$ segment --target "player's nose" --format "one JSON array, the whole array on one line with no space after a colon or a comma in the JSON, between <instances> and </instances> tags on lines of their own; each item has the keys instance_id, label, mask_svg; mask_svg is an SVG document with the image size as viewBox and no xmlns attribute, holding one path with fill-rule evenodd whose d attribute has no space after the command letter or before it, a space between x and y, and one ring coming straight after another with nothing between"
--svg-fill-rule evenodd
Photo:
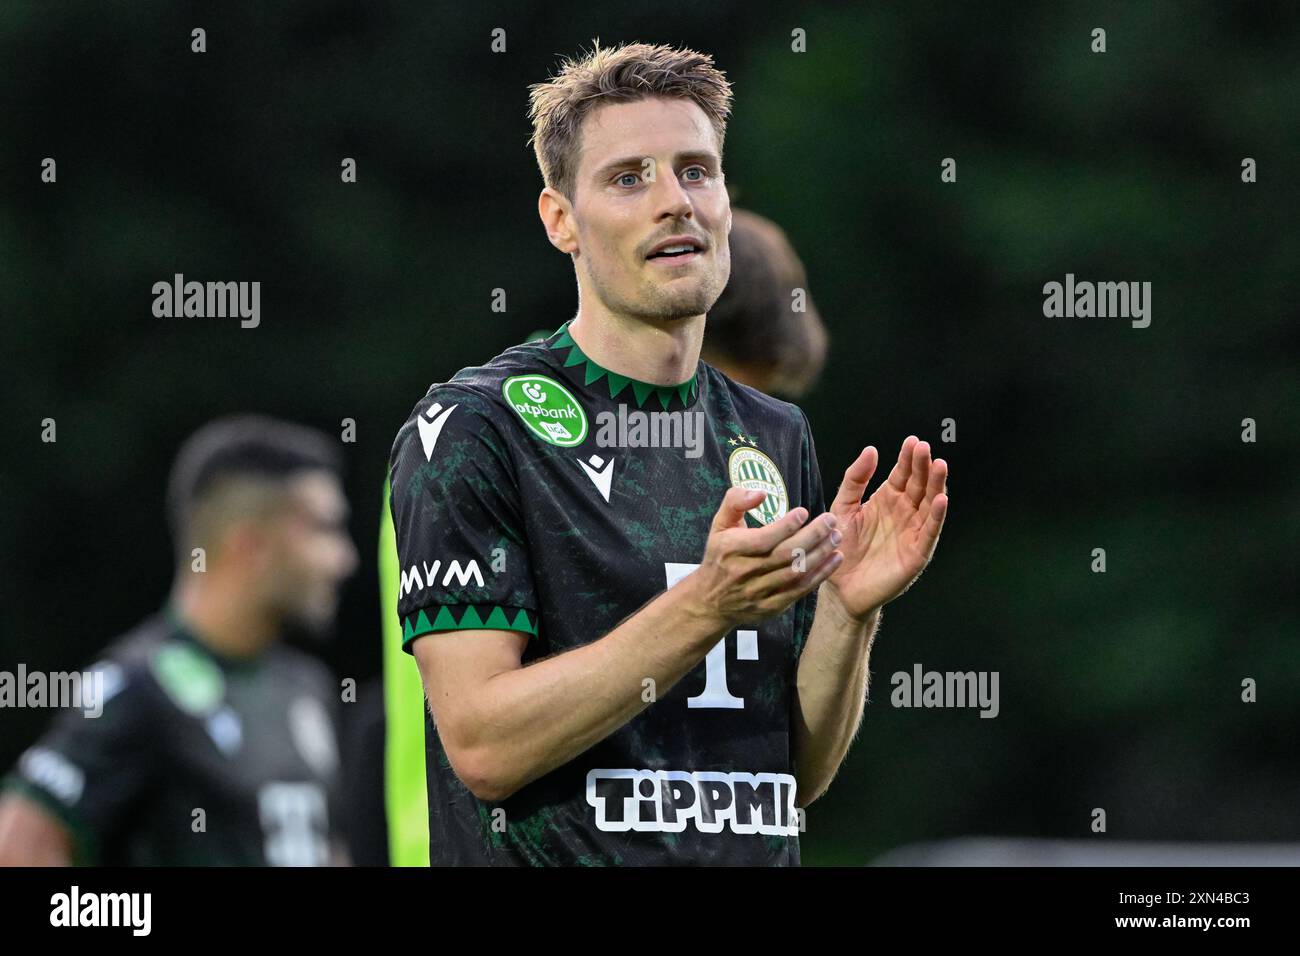
<instances>
[{"instance_id":1,"label":"player's nose","mask_svg":"<svg viewBox=\"0 0 1300 956\"><path fill-rule=\"evenodd\" d=\"M689 195L676 176L659 176L655 183L652 194L654 197L656 222L668 217L675 218L690 218L693 214L693 205Z\"/></svg>"}]
</instances>

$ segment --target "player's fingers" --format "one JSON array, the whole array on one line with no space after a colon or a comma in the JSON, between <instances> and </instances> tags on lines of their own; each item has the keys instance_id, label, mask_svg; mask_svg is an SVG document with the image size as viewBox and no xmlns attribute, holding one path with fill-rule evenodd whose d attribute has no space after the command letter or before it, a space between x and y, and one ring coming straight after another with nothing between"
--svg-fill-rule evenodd
<instances>
[{"instance_id":1,"label":"player's fingers","mask_svg":"<svg viewBox=\"0 0 1300 956\"><path fill-rule=\"evenodd\" d=\"M801 549L793 555L800 560L794 566L805 571L814 571L822 565L838 547L842 540L842 535L837 529L833 531L807 550Z\"/></svg>"},{"instance_id":2,"label":"player's fingers","mask_svg":"<svg viewBox=\"0 0 1300 956\"><path fill-rule=\"evenodd\" d=\"M947 464L943 459L935 459L932 464L921 507L927 510L935 497L946 490Z\"/></svg>"},{"instance_id":3,"label":"player's fingers","mask_svg":"<svg viewBox=\"0 0 1300 956\"><path fill-rule=\"evenodd\" d=\"M837 531L835 517L828 512L819 516L796 534L778 544L758 571L761 588L775 588L784 569L793 568L800 570L815 567L842 539L841 532Z\"/></svg>"},{"instance_id":4,"label":"player's fingers","mask_svg":"<svg viewBox=\"0 0 1300 956\"><path fill-rule=\"evenodd\" d=\"M734 528L742 521L744 513L762 500L764 493L758 490L748 490L734 486L726 492L711 524L711 531L716 532Z\"/></svg>"},{"instance_id":5,"label":"player's fingers","mask_svg":"<svg viewBox=\"0 0 1300 956\"><path fill-rule=\"evenodd\" d=\"M839 524L838 519L828 511L811 520L788 538L778 543L771 553L771 559L768 563L769 567L778 567L790 561L797 550L805 554L818 546L834 533Z\"/></svg>"},{"instance_id":6,"label":"player's fingers","mask_svg":"<svg viewBox=\"0 0 1300 956\"><path fill-rule=\"evenodd\" d=\"M810 553L797 562L791 562L756 579L751 584L751 594L755 594L761 614L769 615L779 614L794 602L820 584L843 560L842 552L828 545Z\"/></svg>"},{"instance_id":7,"label":"player's fingers","mask_svg":"<svg viewBox=\"0 0 1300 956\"><path fill-rule=\"evenodd\" d=\"M846 470L830 510L838 515L844 515L855 509L861 504L864 492L878 464L878 454L874 446L867 446Z\"/></svg>"},{"instance_id":8,"label":"player's fingers","mask_svg":"<svg viewBox=\"0 0 1300 956\"><path fill-rule=\"evenodd\" d=\"M948 498L946 494L940 494L935 497L930 506L929 513L921 532L920 543L921 551L928 559L935 549L945 520L948 507Z\"/></svg>"},{"instance_id":9,"label":"player's fingers","mask_svg":"<svg viewBox=\"0 0 1300 956\"><path fill-rule=\"evenodd\" d=\"M835 550L822 563L818 569L808 576L807 580L800 584L796 600L815 589L829 577L842 564L844 557L842 552Z\"/></svg>"},{"instance_id":10,"label":"player's fingers","mask_svg":"<svg viewBox=\"0 0 1300 956\"><path fill-rule=\"evenodd\" d=\"M809 519L808 508L798 507L772 523L756 529L745 528L738 531L735 549L738 554L765 557L784 541L799 531ZM755 503L762 500L760 496Z\"/></svg>"},{"instance_id":11,"label":"player's fingers","mask_svg":"<svg viewBox=\"0 0 1300 956\"><path fill-rule=\"evenodd\" d=\"M915 505L919 504L922 500L928 479L930 467L930 448L928 442L918 441L914 449L912 463L912 469L907 482L905 493L908 499Z\"/></svg>"},{"instance_id":12,"label":"player's fingers","mask_svg":"<svg viewBox=\"0 0 1300 956\"><path fill-rule=\"evenodd\" d=\"M898 459L889 476L888 483L899 492L905 491L908 479L910 475L912 466L913 450L918 441L917 436L908 436L901 447Z\"/></svg>"}]
</instances>

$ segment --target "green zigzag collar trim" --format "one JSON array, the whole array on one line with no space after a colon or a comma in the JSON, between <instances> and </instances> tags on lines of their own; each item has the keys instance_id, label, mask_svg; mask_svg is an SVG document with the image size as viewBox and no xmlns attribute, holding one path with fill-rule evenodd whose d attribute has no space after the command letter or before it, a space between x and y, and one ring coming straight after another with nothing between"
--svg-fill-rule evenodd
<instances>
[{"instance_id":1,"label":"green zigzag collar trim","mask_svg":"<svg viewBox=\"0 0 1300 956\"><path fill-rule=\"evenodd\" d=\"M510 630L520 631L537 636L537 623L535 613L531 618L525 609L519 608L512 618L508 616L506 608L494 605L441 605L431 621L428 615L434 608L422 609L415 614L407 615L403 622L403 644L423 634L448 630L475 629Z\"/></svg>"},{"instance_id":2,"label":"green zigzag collar trim","mask_svg":"<svg viewBox=\"0 0 1300 956\"><path fill-rule=\"evenodd\" d=\"M591 386L603 378L607 379L610 399L614 399L630 386L638 409L642 407L652 394L658 398L662 408L667 411L674 395L678 398L682 406L686 407L694 398L698 391L698 372L685 382L674 386L659 386L623 376L606 369L585 354L568 333L571 320L559 328L554 341L547 347L551 349L569 348L568 355L563 364L566 368L584 364L583 374L584 384Z\"/></svg>"}]
</instances>

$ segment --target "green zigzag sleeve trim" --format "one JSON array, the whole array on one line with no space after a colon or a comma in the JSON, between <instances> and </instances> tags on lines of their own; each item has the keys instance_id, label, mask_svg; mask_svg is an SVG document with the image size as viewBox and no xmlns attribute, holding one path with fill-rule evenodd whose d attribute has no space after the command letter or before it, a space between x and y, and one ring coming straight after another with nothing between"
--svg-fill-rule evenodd
<instances>
[{"instance_id":1,"label":"green zigzag sleeve trim","mask_svg":"<svg viewBox=\"0 0 1300 956\"><path fill-rule=\"evenodd\" d=\"M493 605L445 605L427 608L405 617L402 624L402 647L409 651L409 644L415 638L425 634L452 630L475 629L508 630L520 631L533 636L537 635L537 620L535 612L530 612L526 609Z\"/></svg>"}]
</instances>

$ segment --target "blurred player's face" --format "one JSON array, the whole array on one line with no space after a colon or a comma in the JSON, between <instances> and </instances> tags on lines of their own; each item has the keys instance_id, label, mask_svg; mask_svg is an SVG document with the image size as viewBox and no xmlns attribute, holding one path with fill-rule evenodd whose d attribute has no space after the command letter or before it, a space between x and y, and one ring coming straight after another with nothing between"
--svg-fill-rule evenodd
<instances>
[{"instance_id":1,"label":"blurred player's face","mask_svg":"<svg viewBox=\"0 0 1300 956\"><path fill-rule=\"evenodd\" d=\"M348 506L338 479L328 472L311 472L291 481L288 504L275 519L268 539L269 571L267 576L268 602L286 623L317 634L327 630L332 623L338 606L338 591L342 582L356 570L358 560L356 551L346 529Z\"/></svg>"},{"instance_id":2,"label":"blurred player's face","mask_svg":"<svg viewBox=\"0 0 1300 956\"><path fill-rule=\"evenodd\" d=\"M731 214L715 133L704 111L690 100L653 97L630 103L612 103L593 110L583 121L573 202L574 254L582 295L597 297L604 307L615 314L658 320L673 320L705 314L724 289L730 272L729 237ZM695 253L651 258L654 246L677 235L694 238L701 246Z\"/></svg>"}]
</instances>

